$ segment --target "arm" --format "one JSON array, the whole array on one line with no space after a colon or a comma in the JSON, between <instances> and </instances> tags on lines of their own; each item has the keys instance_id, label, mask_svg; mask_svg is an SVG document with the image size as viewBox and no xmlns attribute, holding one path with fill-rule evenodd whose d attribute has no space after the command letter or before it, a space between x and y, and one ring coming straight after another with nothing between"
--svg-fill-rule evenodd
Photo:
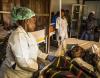
<instances>
[{"instance_id":1,"label":"arm","mask_svg":"<svg viewBox=\"0 0 100 78\"><path fill-rule=\"evenodd\" d=\"M56 28L58 31L59 28L59 23L60 25L59 21L60 22L59 20L59 16L56 20Z\"/></svg>"},{"instance_id":2,"label":"arm","mask_svg":"<svg viewBox=\"0 0 100 78\"><path fill-rule=\"evenodd\" d=\"M13 37L15 38L11 38L11 40L9 42L10 46L14 56L16 64L21 68L25 70L32 71L37 70L38 69L38 65L36 61L34 60L36 59L30 58L29 52L30 54L30 52L27 41L23 33L19 34L17 32L16 36Z\"/></svg>"},{"instance_id":3,"label":"arm","mask_svg":"<svg viewBox=\"0 0 100 78\"><path fill-rule=\"evenodd\" d=\"M45 60L47 58L48 54L44 53L40 50L38 52L38 57L39 57Z\"/></svg>"},{"instance_id":4,"label":"arm","mask_svg":"<svg viewBox=\"0 0 100 78\"><path fill-rule=\"evenodd\" d=\"M42 52L39 50L39 55L37 56L45 60L49 60L51 63L56 57L57 56L47 54Z\"/></svg>"}]
</instances>

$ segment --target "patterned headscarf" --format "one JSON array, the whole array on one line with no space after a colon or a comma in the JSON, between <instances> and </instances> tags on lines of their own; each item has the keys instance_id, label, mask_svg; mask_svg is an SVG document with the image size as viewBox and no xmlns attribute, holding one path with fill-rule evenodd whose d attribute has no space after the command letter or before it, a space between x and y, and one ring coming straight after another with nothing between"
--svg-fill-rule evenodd
<instances>
[{"instance_id":1,"label":"patterned headscarf","mask_svg":"<svg viewBox=\"0 0 100 78\"><path fill-rule=\"evenodd\" d=\"M29 19L34 16L35 16L35 13L31 10L25 7L14 7L11 12L12 19L16 21L18 20L22 20Z\"/></svg>"}]
</instances>

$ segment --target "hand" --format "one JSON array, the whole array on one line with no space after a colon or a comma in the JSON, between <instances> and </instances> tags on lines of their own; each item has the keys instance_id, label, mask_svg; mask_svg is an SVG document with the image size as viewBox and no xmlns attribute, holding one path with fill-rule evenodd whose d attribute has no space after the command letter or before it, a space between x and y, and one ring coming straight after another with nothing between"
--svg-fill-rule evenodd
<instances>
[{"instance_id":1,"label":"hand","mask_svg":"<svg viewBox=\"0 0 100 78\"><path fill-rule=\"evenodd\" d=\"M57 56L63 56L64 54L64 50L62 44L60 44L55 54L55 56L59 57Z\"/></svg>"},{"instance_id":2,"label":"hand","mask_svg":"<svg viewBox=\"0 0 100 78\"><path fill-rule=\"evenodd\" d=\"M42 63L40 64L39 65L39 70L42 70L45 66L46 65Z\"/></svg>"},{"instance_id":3,"label":"hand","mask_svg":"<svg viewBox=\"0 0 100 78\"><path fill-rule=\"evenodd\" d=\"M56 57L57 56L49 55L48 55L47 57L47 61L48 59L51 63Z\"/></svg>"}]
</instances>

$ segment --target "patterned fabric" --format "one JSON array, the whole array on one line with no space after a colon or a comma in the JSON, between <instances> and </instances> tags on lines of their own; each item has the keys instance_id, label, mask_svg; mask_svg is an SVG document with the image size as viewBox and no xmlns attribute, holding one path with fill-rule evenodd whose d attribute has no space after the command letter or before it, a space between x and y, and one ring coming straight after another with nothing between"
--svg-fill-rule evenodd
<instances>
[{"instance_id":1,"label":"patterned fabric","mask_svg":"<svg viewBox=\"0 0 100 78\"><path fill-rule=\"evenodd\" d=\"M69 56L73 61L74 59L74 62L72 62L77 68L81 70L88 75L94 78L96 78L96 73L94 71L95 67L96 69L97 64L96 63L98 59L96 54L93 53L83 49L83 48L77 45L73 46L75 47L71 47L73 48L69 50L65 53L65 56ZM78 59L77 60L77 58L78 58ZM75 59L76 59L76 60L75 61ZM94 67L93 68L93 66L94 66Z\"/></svg>"},{"instance_id":2,"label":"patterned fabric","mask_svg":"<svg viewBox=\"0 0 100 78\"><path fill-rule=\"evenodd\" d=\"M86 77L85 77L87 75L94 78L97 78L96 73L94 71L91 71L88 69L86 67L79 65L77 62L74 61L71 63L74 64L77 68L80 69L80 71L84 72L84 74L83 75L82 78L86 78ZM87 77L87 78L89 78ZM73 70L73 69L72 69ZM85 76L84 75L85 75ZM84 77L83 76L84 76Z\"/></svg>"},{"instance_id":3,"label":"patterned fabric","mask_svg":"<svg viewBox=\"0 0 100 78\"><path fill-rule=\"evenodd\" d=\"M70 70L76 77L77 78L91 78L91 77L87 75L84 71L80 69L73 64L70 66Z\"/></svg>"},{"instance_id":4,"label":"patterned fabric","mask_svg":"<svg viewBox=\"0 0 100 78\"><path fill-rule=\"evenodd\" d=\"M60 70L49 69L46 74L44 78L76 78L76 76L70 72L68 71L58 71Z\"/></svg>"},{"instance_id":5,"label":"patterned fabric","mask_svg":"<svg viewBox=\"0 0 100 78\"><path fill-rule=\"evenodd\" d=\"M83 60L95 67L97 66L97 64L99 57L98 58L97 54L91 52L87 50L87 51L84 52L84 56L82 58Z\"/></svg>"},{"instance_id":6,"label":"patterned fabric","mask_svg":"<svg viewBox=\"0 0 100 78\"><path fill-rule=\"evenodd\" d=\"M47 66L49 67L45 70L44 71L44 78L67 78L65 77L72 78L77 78L73 75L75 74L72 74L72 73L68 71L70 67L70 63L65 57L61 56L62 57L57 57L50 66Z\"/></svg>"},{"instance_id":7,"label":"patterned fabric","mask_svg":"<svg viewBox=\"0 0 100 78\"><path fill-rule=\"evenodd\" d=\"M45 76L42 78L92 78L92 77L81 69L76 66L77 65L71 64L70 60L66 59L67 58L63 56L59 56L61 57L56 58L53 63L49 66L48 67L48 68L44 70L43 76ZM96 78L95 76L94 78Z\"/></svg>"},{"instance_id":8,"label":"patterned fabric","mask_svg":"<svg viewBox=\"0 0 100 78\"><path fill-rule=\"evenodd\" d=\"M17 21L18 20L22 20L29 19L34 16L35 16L35 13L31 10L25 7L14 7L12 10L11 14L12 18L12 19Z\"/></svg>"}]
</instances>

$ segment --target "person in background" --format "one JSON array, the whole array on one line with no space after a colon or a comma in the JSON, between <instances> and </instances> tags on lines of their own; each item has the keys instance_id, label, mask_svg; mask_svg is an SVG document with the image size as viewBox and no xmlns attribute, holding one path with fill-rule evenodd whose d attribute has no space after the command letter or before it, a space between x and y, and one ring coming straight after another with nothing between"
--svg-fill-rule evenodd
<instances>
[{"instance_id":1,"label":"person in background","mask_svg":"<svg viewBox=\"0 0 100 78\"><path fill-rule=\"evenodd\" d=\"M67 30L68 26L68 23L65 16L65 12L62 8L61 13L61 25L60 22L60 18L59 16L56 20L56 24L57 36L57 40L59 44L59 41L63 41L64 39L68 38L68 34Z\"/></svg>"},{"instance_id":2,"label":"person in background","mask_svg":"<svg viewBox=\"0 0 100 78\"><path fill-rule=\"evenodd\" d=\"M51 17L51 22L54 29L56 28L56 20L59 15L59 13L58 11L55 15L54 12L50 13L52 14Z\"/></svg>"},{"instance_id":3,"label":"person in background","mask_svg":"<svg viewBox=\"0 0 100 78\"><path fill-rule=\"evenodd\" d=\"M51 12L51 18L56 14L53 12Z\"/></svg>"},{"instance_id":4,"label":"person in background","mask_svg":"<svg viewBox=\"0 0 100 78\"><path fill-rule=\"evenodd\" d=\"M86 21L86 28L85 33L84 31L81 37L81 39L90 40L88 41L93 41L94 39L94 31L97 25L97 22L95 17L95 13L94 12L90 12Z\"/></svg>"},{"instance_id":5,"label":"person in background","mask_svg":"<svg viewBox=\"0 0 100 78\"><path fill-rule=\"evenodd\" d=\"M14 7L11 12L11 14L12 18L16 21L18 26L16 30L12 32L12 33L9 38L7 46L6 57L0 69L0 78L32 78L32 76L35 78L37 78L33 76L36 74L34 72L38 71L38 70L43 68L43 64L42 66L37 63L37 58L39 57L43 59L47 59L47 60L51 61L53 60L53 56L47 55L49 54L42 53L39 49L36 41L34 36L31 33L32 31L33 33L36 26L36 22L35 13L31 10L25 7Z\"/></svg>"},{"instance_id":6,"label":"person in background","mask_svg":"<svg viewBox=\"0 0 100 78\"><path fill-rule=\"evenodd\" d=\"M55 15L53 11L51 14L52 14L51 17L52 15L51 20L51 26L55 32L56 30L56 20L59 15L59 10ZM57 41L56 34L57 33L53 34L54 35L50 38L53 40L54 42L54 40Z\"/></svg>"},{"instance_id":7,"label":"person in background","mask_svg":"<svg viewBox=\"0 0 100 78\"><path fill-rule=\"evenodd\" d=\"M70 28L71 24L71 18L69 10L65 10L65 16L68 22L68 37L70 37L70 30L71 26Z\"/></svg>"}]
</instances>

